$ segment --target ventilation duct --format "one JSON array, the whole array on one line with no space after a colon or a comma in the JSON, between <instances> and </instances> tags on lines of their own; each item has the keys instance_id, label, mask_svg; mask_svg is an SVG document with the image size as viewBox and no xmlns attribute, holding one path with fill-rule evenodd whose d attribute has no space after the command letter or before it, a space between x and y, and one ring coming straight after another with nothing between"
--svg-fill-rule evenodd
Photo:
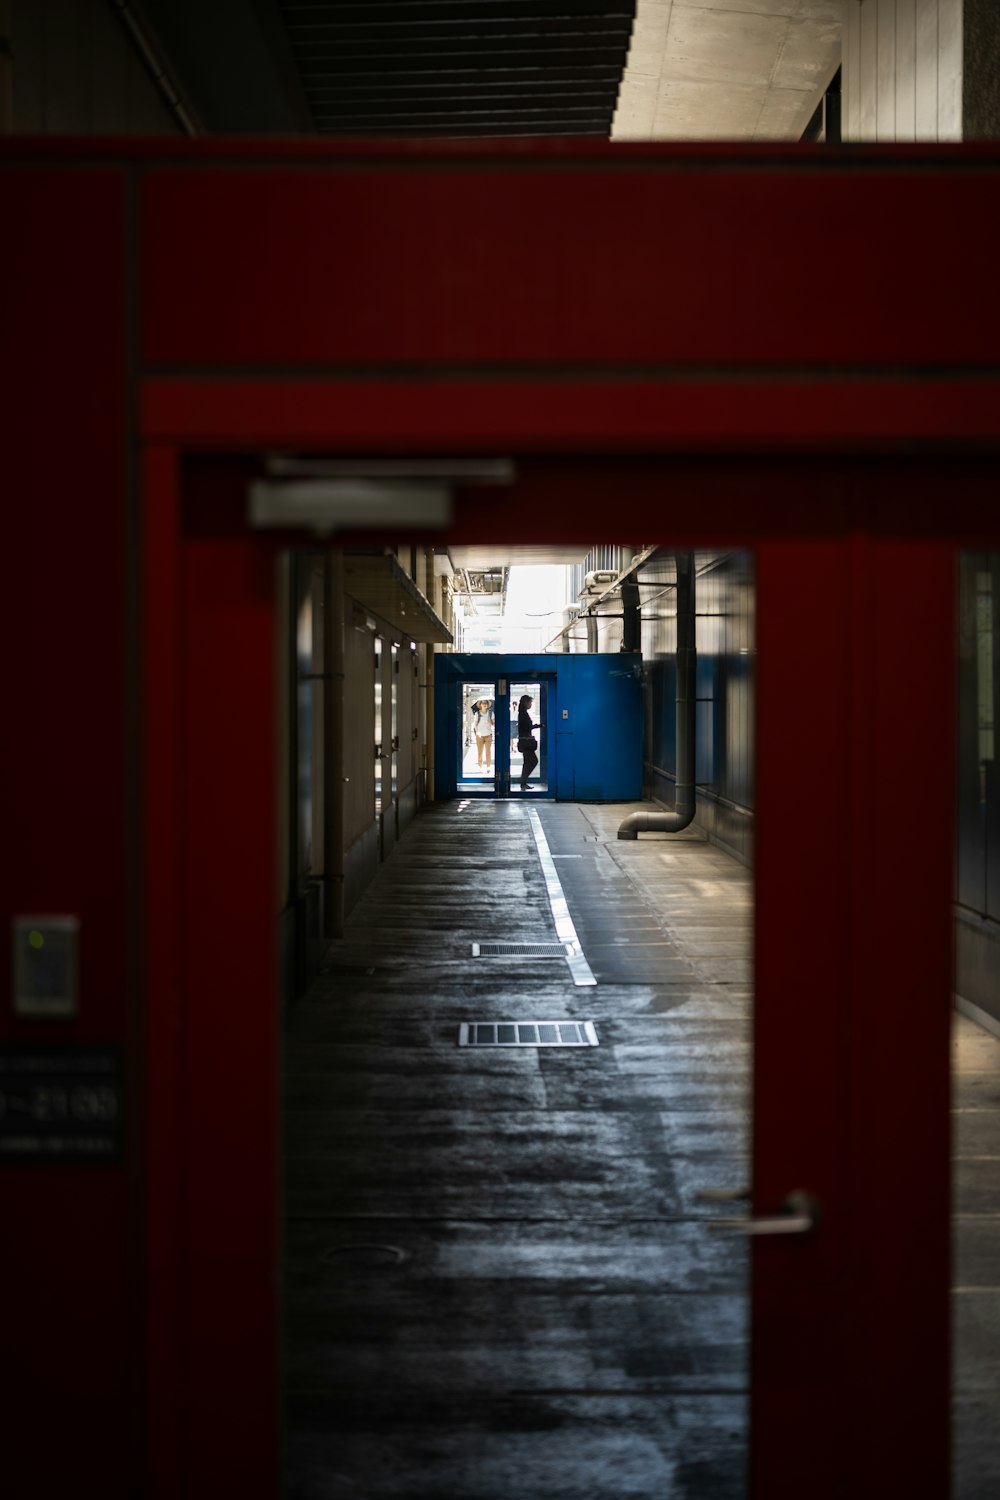
<instances>
[{"instance_id":1,"label":"ventilation duct","mask_svg":"<svg viewBox=\"0 0 1000 1500\"><path fill-rule=\"evenodd\" d=\"M641 611L639 587L634 577L623 581L621 587L621 593L623 609L623 629L622 652L637 653L641 651Z\"/></svg>"}]
</instances>

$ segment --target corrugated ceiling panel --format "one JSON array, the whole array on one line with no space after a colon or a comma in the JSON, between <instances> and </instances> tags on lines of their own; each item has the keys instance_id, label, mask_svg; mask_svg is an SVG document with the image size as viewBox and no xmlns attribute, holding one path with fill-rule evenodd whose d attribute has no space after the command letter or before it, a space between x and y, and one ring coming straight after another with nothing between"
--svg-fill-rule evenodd
<instances>
[{"instance_id":1,"label":"corrugated ceiling panel","mask_svg":"<svg viewBox=\"0 0 1000 1500\"><path fill-rule=\"evenodd\" d=\"M281 0L281 8L293 55L315 123L321 133L374 136L609 136L630 39L637 0L351 0L311 3L306 0Z\"/></svg>"}]
</instances>

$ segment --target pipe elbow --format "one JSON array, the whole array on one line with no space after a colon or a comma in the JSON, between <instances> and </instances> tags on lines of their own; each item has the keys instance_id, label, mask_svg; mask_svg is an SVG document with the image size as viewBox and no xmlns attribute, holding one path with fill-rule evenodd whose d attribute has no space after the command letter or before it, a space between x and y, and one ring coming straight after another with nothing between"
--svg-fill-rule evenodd
<instances>
[{"instance_id":1,"label":"pipe elbow","mask_svg":"<svg viewBox=\"0 0 1000 1500\"><path fill-rule=\"evenodd\" d=\"M639 832L664 833L674 833L682 831L690 825L694 817L694 807L677 812L665 812L660 814L646 813L634 813L627 816L618 828L618 839L636 839Z\"/></svg>"}]
</instances>

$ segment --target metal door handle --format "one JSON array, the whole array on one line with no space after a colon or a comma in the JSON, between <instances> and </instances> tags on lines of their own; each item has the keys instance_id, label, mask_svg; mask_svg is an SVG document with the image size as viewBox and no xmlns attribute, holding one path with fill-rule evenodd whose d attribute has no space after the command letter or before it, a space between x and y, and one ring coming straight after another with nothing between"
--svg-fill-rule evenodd
<instances>
[{"instance_id":1,"label":"metal door handle","mask_svg":"<svg viewBox=\"0 0 1000 1500\"><path fill-rule=\"evenodd\" d=\"M773 1235L806 1234L815 1229L821 1217L819 1202L814 1195L804 1190L793 1190L783 1200L776 1215L768 1216L713 1220L708 1222L708 1228L716 1232L750 1235ZM697 1194L700 1201L715 1201L745 1197L746 1193L715 1193L708 1191Z\"/></svg>"}]
</instances>

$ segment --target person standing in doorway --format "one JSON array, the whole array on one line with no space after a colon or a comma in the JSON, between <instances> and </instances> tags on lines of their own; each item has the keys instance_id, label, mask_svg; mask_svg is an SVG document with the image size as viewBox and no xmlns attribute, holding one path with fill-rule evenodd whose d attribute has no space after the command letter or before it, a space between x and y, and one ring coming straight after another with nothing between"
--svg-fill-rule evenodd
<instances>
[{"instance_id":1,"label":"person standing in doorway","mask_svg":"<svg viewBox=\"0 0 1000 1500\"><path fill-rule=\"evenodd\" d=\"M524 695L519 699L517 721L518 734L517 747L523 758L520 782L520 790L524 792L528 791L528 781L538 763L537 742L531 731L538 726L532 722L530 711L534 699L529 695Z\"/></svg>"},{"instance_id":2,"label":"person standing in doorway","mask_svg":"<svg viewBox=\"0 0 1000 1500\"><path fill-rule=\"evenodd\" d=\"M473 726L476 742L479 768L483 767L485 754L485 766L488 771L491 767L492 748L495 718L493 705L490 700L480 699L473 706Z\"/></svg>"}]
</instances>

